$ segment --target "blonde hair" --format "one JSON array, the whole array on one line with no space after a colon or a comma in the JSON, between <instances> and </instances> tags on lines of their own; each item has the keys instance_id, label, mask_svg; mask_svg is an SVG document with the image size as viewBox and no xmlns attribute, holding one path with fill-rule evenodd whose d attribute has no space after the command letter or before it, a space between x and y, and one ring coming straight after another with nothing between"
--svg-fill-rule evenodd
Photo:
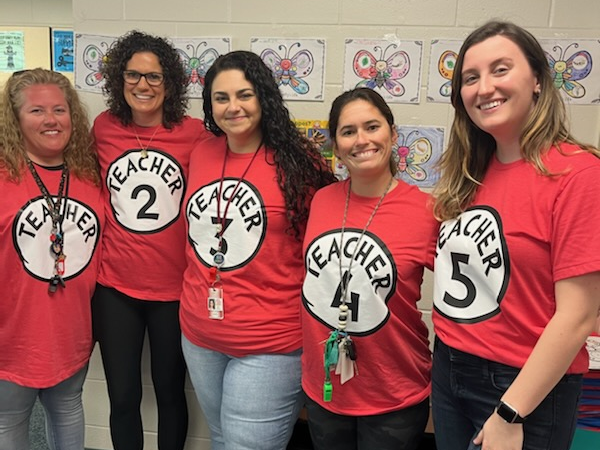
<instances>
[{"instance_id":1,"label":"blonde hair","mask_svg":"<svg viewBox=\"0 0 600 450\"><path fill-rule=\"evenodd\" d=\"M462 70L465 53L473 46L489 38L500 35L514 42L522 51L538 81L541 93L535 95L534 106L523 128L520 138L520 142L523 158L534 166L538 172L546 176L556 176L547 170L542 161L543 154L553 146L557 146L561 143L570 143L578 145L581 149L600 157L600 153L596 148L579 142L569 134L564 103L558 91L554 86L553 79L543 50L533 35L524 29L509 22L492 21L485 24L474 31L466 38L460 50L453 74L451 100L456 112L451 130L448 147L442 156L439 165L441 177L433 192L434 200L434 214L439 221L455 218L472 202L478 187L481 183L497 144L493 137L476 126L469 117L461 98L462 78Z\"/></svg>"},{"instance_id":2,"label":"blonde hair","mask_svg":"<svg viewBox=\"0 0 600 450\"><path fill-rule=\"evenodd\" d=\"M0 102L0 168L7 172L8 178L14 181L20 181L25 166L26 156L23 137L19 120L19 112L24 102L23 90L34 85L56 85L61 89L69 106L72 132L68 142L63 151L64 159L73 175L83 180L88 180L99 186L100 180L97 157L94 150L87 113L70 81L63 74L40 68L14 73L8 80L4 88Z\"/></svg>"}]
</instances>

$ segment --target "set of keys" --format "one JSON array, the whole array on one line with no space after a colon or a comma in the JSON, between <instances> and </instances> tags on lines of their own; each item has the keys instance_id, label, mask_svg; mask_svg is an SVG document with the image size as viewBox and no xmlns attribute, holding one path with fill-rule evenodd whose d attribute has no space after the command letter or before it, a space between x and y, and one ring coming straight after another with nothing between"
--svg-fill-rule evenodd
<instances>
[{"instance_id":1,"label":"set of keys","mask_svg":"<svg viewBox=\"0 0 600 450\"><path fill-rule=\"evenodd\" d=\"M65 262L66 256L63 251L64 243L63 235L55 228L53 228L50 237L51 243L50 250L55 259L54 268L54 274L50 281L49 290L50 293L55 293L60 284L63 288L66 286L63 276L65 272Z\"/></svg>"},{"instance_id":2,"label":"set of keys","mask_svg":"<svg viewBox=\"0 0 600 450\"><path fill-rule=\"evenodd\" d=\"M355 345L351 337L345 331L335 330L330 335L325 344L325 353L324 358L325 368L324 401L331 401L333 388L332 387L330 375L332 371L336 374L340 376L340 383L343 384L352 378L358 373L356 363L357 354Z\"/></svg>"}]
</instances>

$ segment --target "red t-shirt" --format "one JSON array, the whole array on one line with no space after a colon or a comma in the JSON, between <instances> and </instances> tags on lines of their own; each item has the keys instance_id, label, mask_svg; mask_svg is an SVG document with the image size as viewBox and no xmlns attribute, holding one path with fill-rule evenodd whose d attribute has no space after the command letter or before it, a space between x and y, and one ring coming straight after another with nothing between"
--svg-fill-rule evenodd
<instances>
[{"instance_id":1,"label":"red t-shirt","mask_svg":"<svg viewBox=\"0 0 600 450\"><path fill-rule=\"evenodd\" d=\"M342 272L346 272L358 240L379 198L368 198L351 194L344 234L343 247L340 251L341 233L348 180L328 186L318 191L313 200L304 243L306 275L302 291L303 357L303 388L311 399L332 412L347 415L374 415L402 409L419 403L430 395L431 357L428 342L428 330L417 307L425 267L432 267L438 224L433 218L428 195L402 181L385 197L363 237L351 268L347 295L349 308L347 330L353 339L357 354L358 374L342 385L339 376L332 374L333 395L331 402L323 402L324 364L324 342L337 325L339 313L340 257L342 252Z\"/></svg>"},{"instance_id":2,"label":"red t-shirt","mask_svg":"<svg viewBox=\"0 0 600 450\"><path fill-rule=\"evenodd\" d=\"M188 226L187 264L181 300L180 318L183 334L196 345L235 356L266 353L286 353L299 349L301 345L301 336L299 312L301 287L303 274L301 242L285 231L289 228L284 198L276 180L276 171L271 150L262 147L257 154L235 154L228 151L226 166L223 173L226 148L226 137L214 137L202 142L193 152L190 163L190 185L185 201L185 214ZM213 254L217 246L217 216L225 217L222 251L226 258L221 270L224 304L224 320L217 320L208 318L208 290L210 283L210 269L213 265ZM216 214L219 203L220 215Z\"/></svg>"},{"instance_id":3,"label":"red t-shirt","mask_svg":"<svg viewBox=\"0 0 600 450\"><path fill-rule=\"evenodd\" d=\"M65 269L64 277L66 288L59 287L55 293L48 294L49 282L54 274L54 256L50 251L52 223L47 204L30 172L26 170L20 183L8 182L4 174L0 174L0 275L2 290L0 298L0 379L35 388L47 388L62 382L80 370L88 362L92 348L91 323L91 298L95 287L99 261L99 240L104 218L100 187L82 181L71 175L68 184L68 197L62 226L64 239ZM62 172L61 168L47 169L36 165L36 170L51 195L57 195Z\"/></svg>"},{"instance_id":4,"label":"red t-shirt","mask_svg":"<svg viewBox=\"0 0 600 450\"><path fill-rule=\"evenodd\" d=\"M114 288L130 297L146 300L169 301L180 299L182 276L185 267L185 225L181 212L181 208L187 185L187 174L190 153L198 141L204 137L206 132L202 121L186 117L182 123L168 130L161 125L154 135L154 128L146 129L131 126L124 127L116 117L104 111L95 120L93 132L97 147L101 170L107 223L104 233L102 262L98 282L105 286ZM141 158L141 149L134 131L137 131L142 146L149 145L147 158Z\"/></svg>"},{"instance_id":5,"label":"red t-shirt","mask_svg":"<svg viewBox=\"0 0 600 450\"><path fill-rule=\"evenodd\" d=\"M557 281L586 274L600 270L600 243L594 225L600 222L600 159L588 153L578 151L577 147L566 144L561 147L566 156L553 147L544 158L547 169L558 176L541 176L532 165L522 160L508 164L492 160L471 207L457 218L443 223L440 229L434 277L434 324L436 333L445 344L462 351L515 367L523 366L541 334L555 312L554 286ZM588 357L583 347L569 368L568 373L582 373L587 371Z\"/></svg>"}]
</instances>

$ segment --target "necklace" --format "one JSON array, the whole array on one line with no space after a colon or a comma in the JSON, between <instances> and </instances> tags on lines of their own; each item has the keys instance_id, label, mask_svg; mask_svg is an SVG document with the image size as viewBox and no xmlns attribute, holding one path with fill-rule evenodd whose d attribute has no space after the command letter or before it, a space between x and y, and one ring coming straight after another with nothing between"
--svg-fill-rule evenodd
<instances>
[{"instance_id":1,"label":"necklace","mask_svg":"<svg viewBox=\"0 0 600 450\"><path fill-rule=\"evenodd\" d=\"M50 237L51 244L50 249L51 254L54 258L54 266L52 279L50 279L49 292L55 293L59 285L65 287L65 283L63 277L65 270L64 238L62 226L68 198L69 171L66 162L64 161L56 201L53 201L51 195L41 179L29 157L26 157L26 163L47 205L52 222L52 227Z\"/></svg>"},{"instance_id":2,"label":"necklace","mask_svg":"<svg viewBox=\"0 0 600 450\"><path fill-rule=\"evenodd\" d=\"M324 357L325 380L323 387L323 398L326 403L332 400L333 389L330 372L334 370L336 374L340 375L340 383L344 384L354 376L356 370L356 350L353 340L346 331L349 306L347 304L347 294L353 262L356 256L362 240L367 230L390 188L394 179L392 176L383 193L379 199L361 232L351 256L347 272L343 275L342 264L342 259L344 243L344 236L351 193L351 179L348 183L348 189L346 197L343 218L340 241L339 269L341 293L337 328L331 332L325 342Z\"/></svg>"},{"instance_id":3,"label":"necklace","mask_svg":"<svg viewBox=\"0 0 600 450\"><path fill-rule=\"evenodd\" d=\"M350 275L353 263L359 247L362 240L375 215L389 190L394 179L392 176L383 193L380 197L358 239L350 260L349 266L345 276L342 272L342 259L344 240L344 236L351 191L351 179L348 184L348 191L346 197L340 240L340 248L339 269L341 288L341 296L339 308L339 313L338 330L344 332L346 328L348 311L347 298L348 287L350 280Z\"/></svg>"},{"instance_id":4,"label":"necklace","mask_svg":"<svg viewBox=\"0 0 600 450\"><path fill-rule=\"evenodd\" d=\"M147 151L153 140L157 132L161 125L157 125L151 137L146 146L142 145L142 144L136 129L136 125L134 124L132 128L133 128L134 133L139 146L141 150L141 158L144 159L148 157L148 155Z\"/></svg>"}]
</instances>

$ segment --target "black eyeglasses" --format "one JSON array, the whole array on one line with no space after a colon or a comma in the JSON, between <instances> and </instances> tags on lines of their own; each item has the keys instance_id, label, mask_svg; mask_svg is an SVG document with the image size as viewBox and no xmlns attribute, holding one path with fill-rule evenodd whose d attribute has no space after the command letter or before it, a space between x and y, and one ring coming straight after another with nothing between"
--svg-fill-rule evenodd
<instances>
[{"instance_id":1,"label":"black eyeglasses","mask_svg":"<svg viewBox=\"0 0 600 450\"><path fill-rule=\"evenodd\" d=\"M127 70L123 72L124 81L129 84L133 85L138 84L142 77L144 77L149 86L160 86L164 81L164 74L156 72L140 73L136 71L131 70Z\"/></svg>"}]
</instances>

